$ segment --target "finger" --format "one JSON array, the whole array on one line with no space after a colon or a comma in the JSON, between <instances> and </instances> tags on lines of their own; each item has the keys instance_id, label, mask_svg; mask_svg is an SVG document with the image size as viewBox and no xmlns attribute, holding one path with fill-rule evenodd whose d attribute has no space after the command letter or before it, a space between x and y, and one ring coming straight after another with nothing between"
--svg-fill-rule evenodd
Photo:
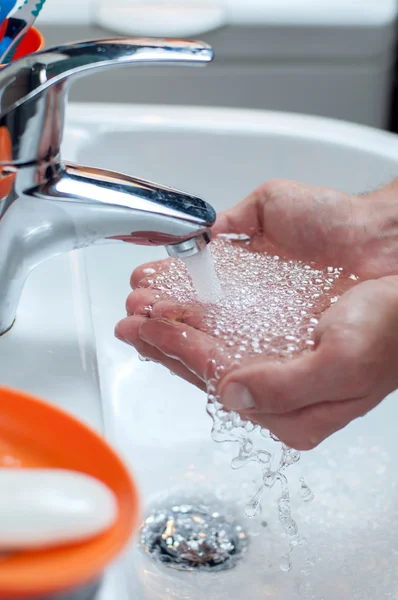
<instances>
[{"instance_id":1,"label":"finger","mask_svg":"<svg viewBox=\"0 0 398 600\"><path fill-rule=\"evenodd\" d=\"M147 288L137 288L134 292L130 293L127 299L126 304L126 309L128 316L137 315L148 316L152 310L153 306L157 299L157 294L154 290Z\"/></svg>"},{"instance_id":2,"label":"finger","mask_svg":"<svg viewBox=\"0 0 398 600\"><path fill-rule=\"evenodd\" d=\"M305 200L307 205L312 199L315 192L322 189L288 180L282 180L272 179L261 185L242 201L232 208L219 214L215 224L212 229L215 234L224 233L244 233L251 236L257 233L272 233L266 230L268 220L275 226L275 216L273 212L274 206L279 210L276 220L285 226L289 216L290 209L296 204L301 204ZM285 214L280 214L280 201L282 197L286 204ZM272 219L266 218L265 211L270 211ZM292 223L294 227L295 218Z\"/></svg>"},{"instance_id":3,"label":"finger","mask_svg":"<svg viewBox=\"0 0 398 600\"><path fill-rule=\"evenodd\" d=\"M260 187L242 201L232 208L222 212L217 215L216 222L212 228L214 235L225 233L231 233L253 235L261 230L261 204L260 200L261 196Z\"/></svg>"},{"instance_id":4,"label":"finger","mask_svg":"<svg viewBox=\"0 0 398 600\"><path fill-rule=\"evenodd\" d=\"M209 361L216 350L217 344L215 340L206 334L200 331L186 325L185 323L171 322L164 320L147 319L142 324L140 328L139 335L143 341L152 345L167 356L180 361L189 370L202 380L205 380Z\"/></svg>"},{"instance_id":5,"label":"finger","mask_svg":"<svg viewBox=\"0 0 398 600\"><path fill-rule=\"evenodd\" d=\"M381 398L368 397L363 399L353 399L340 402L327 402L301 409L282 416L270 415L258 416L256 422L273 433L277 438L288 446L300 450L309 450L315 447L331 435L345 427L353 420L366 414L378 404Z\"/></svg>"},{"instance_id":6,"label":"finger","mask_svg":"<svg viewBox=\"0 0 398 600\"><path fill-rule=\"evenodd\" d=\"M190 327L197 329L200 329L202 324L205 313L204 307L199 305L184 305L176 304L176 302L171 299L162 299L155 302L150 317L153 319L157 319L181 322L179 323L184 323Z\"/></svg>"},{"instance_id":7,"label":"finger","mask_svg":"<svg viewBox=\"0 0 398 600\"><path fill-rule=\"evenodd\" d=\"M145 320L145 317L134 316L124 319L117 324L115 331L116 337L122 341L134 347L140 355L153 361L161 364L174 374L194 385L203 391L207 390L204 382L197 377L190 371L179 361L166 356L160 351L151 345L146 343L140 338L139 333L140 327Z\"/></svg>"},{"instance_id":8,"label":"finger","mask_svg":"<svg viewBox=\"0 0 398 600\"><path fill-rule=\"evenodd\" d=\"M192 327L199 328L202 322L204 313L204 308L198 305L186 306L179 305L171 299L159 299L157 292L154 290L146 288L139 288L128 296L126 303L126 308L128 316L137 315L148 316L154 319L166 319L172 321L176 321L183 322Z\"/></svg>"},{"instance_id":9,"label":"finger","mask_svg":"<svg viewBox=\"0 0 398 600\"><path fill-rule=\"evenodd\" d=\"M166 268L167 268L167 263L171 259L165 259L147 263L136 268L133 272L130 279L130 286L134 289L141 287L147 287L150 285L149 280L155 275Z\"/></svg>"}]
</instances>

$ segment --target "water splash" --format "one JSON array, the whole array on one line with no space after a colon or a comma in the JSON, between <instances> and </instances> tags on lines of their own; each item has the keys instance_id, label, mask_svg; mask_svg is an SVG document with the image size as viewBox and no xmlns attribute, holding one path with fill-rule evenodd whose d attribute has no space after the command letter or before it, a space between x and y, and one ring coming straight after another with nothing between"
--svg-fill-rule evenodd
<instances>
[{"instance_id":1,"label":"water splash","mask_svg":"<svg viewBox=\"0 0 398 600\"><path fill-rule=\"evenodd\" d=\"M251 518L255 517L260 507L261 500L264 490L264 484L262 484L259 488L255 494L247 504L245 508L245 514L250 518Z\"/></svg>"},{"instance_id":2,"label":"water splash","mask_svg":"<svg viewBox=\"0 0 398 600\"><path fill-rule=\"evenodd\" d=\"M254 461L261 467L261 477L257 491L246 507L246 515L253 518L260 508L263 494L277 483L280 489L277 505L279 520L289 541L289 552L282 560L281 569L290 570L292 549L301 543L296 522L292 519L289 488L285 471L300 459L300 453L284 445L270 432L242 419L238 414L224 410L217 391L220 382L227 372L248 360L260 356L279 361L291 359L304 352L312 352L314 345L313 334L323 311L335 303L349 282L353 285L358 279L336 267L319 268L316 264L283 259L270 253L253 251L250 238L246 236L218 236L211 244L212 255L208 250L189 259L188 269L179 259L167 261L162 268L142 284L149 284L163 296L172 297L179 305L203 305L203 315L200 328L215 339L215 351L209 362L206 376L208 395L207 411L212 420L212 438L217 442L232 442L237 444L238 451L232 462L232 469L239 469ZM307 503L313 499L313 493L302 479L300 496Z\"/></svg>"}]
</instances>

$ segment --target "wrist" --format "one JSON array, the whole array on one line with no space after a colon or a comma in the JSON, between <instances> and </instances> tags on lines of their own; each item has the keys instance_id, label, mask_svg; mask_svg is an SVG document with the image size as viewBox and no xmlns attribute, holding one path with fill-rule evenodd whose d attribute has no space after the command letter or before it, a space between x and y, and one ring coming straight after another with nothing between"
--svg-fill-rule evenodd
<instances>
[{"instance_id":1,"label":"wrist","mask_svg":"<svg viewBox=\"0 0 398 600\"><path fill-rule=\"evenodd\" d=\"M358 210L361 226L365 235L360 250L361 261L364 266L365 278L375 278L398 275L398 178L385 187L363 196L357 196Z\"/></svg>"},{"instance_id":2,"label":"wrist","mask_svg":"<svg viewBox=\"0 0 398 600\"><path fill-rule=\"evenodd\" d=\"M366 196L374 201L394 201L398 201L398 177L391 182L391 183L368 194Z\"/></svg>"},{"instance_id":3,"label":"wrist","mask_svg":"<svg viewBox=\"0 0 398 600\"><path fill-rule=\"evenodd\" d=\"M397 261L397 273L398 271L398 178L389 185L370 194L363 198L365 208L367 215L367 220L370 231L372 231L374 236L379 242L392 250L396 247L397 251L396 257Z\"/></svg>"},{"instance_id":4,"label":"wrist","mask_svg":"<svg viewBox=\"0 0 398 600\"><path fill-rule=\"evenodd\" d=\"M389 228L392 224L397 226L398 220L398 179L395 179L393 182L386 186L368 194L362 198L368 211L370 219L374 218L378 219L383 227Z\"/></svg>"}]
</instances>

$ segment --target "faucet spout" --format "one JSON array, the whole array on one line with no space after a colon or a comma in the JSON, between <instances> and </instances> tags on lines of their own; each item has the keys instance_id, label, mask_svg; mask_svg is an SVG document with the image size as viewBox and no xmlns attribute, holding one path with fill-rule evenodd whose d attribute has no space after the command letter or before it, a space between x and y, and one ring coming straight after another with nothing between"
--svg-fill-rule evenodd
<instances>
[{"instance_id":1,"label":"faucet spout","mask_svg":"<svg viewBox=\"0 0 398 600\"><path fill-rule=\"evenodd\" d=\"M70 86L76 79L96 71L116 68L149 64L172 64L205 65L213 60L213 51L207 44L200 42L166 39L135 38L115 39L83 42L51 48L24 57L11 63L0 72L0 126L5 128L11 133L12 151L12 165L45 159L48 155L55 156L59 153L62 139L65 106Z\"/></svg>"},{"instance_id":2,"label":"faucet spout","mask_svg":"<svg viewBox=\"0 0 398 600\"><path fill-rule=\"evenodd\" d=\"M208 229L200 234L187 240L167 245L166 249L170 257L184 259L192 256L204 249L211 240L211 231L212 230Z\"/></svg>"},{"instance_id":3,"label":"faucet spout","mask_svg":"<svg viewBox=\"0 0 398 600\"><path fill-rule=\"evenodd\" d=\"M108 240L121 241L136 244L162 246L172 248L193 246L199 249L200 245L210 240L210 229L215 221L216 214L213 208L201 199L176 190L110 171L64 163L49 180L24 192L17 202L11 203L1 218L0 255L0 287L2 294L0 309L0 334L8 330L14 322L16 310L25 281L30 271L41 262L53 256Z\"/></svg>"},{"instance_id":4,"label":"faucet spout","mask_svg":"<svg viewBox=\"0 0 398 600\"><path fill-rule=\"evenodd\" d=\"M60 202L67 217L72 224L74 233L73 249L81 248L99 241L113 239L137 244L158 246L181 243L201 235L208 231L215 222L216 214L212 206L201 199L177 190L111 171L68 163L64 163L59 173L46 182L24 193L42 201Z\"/></svg>"}]
</instances>

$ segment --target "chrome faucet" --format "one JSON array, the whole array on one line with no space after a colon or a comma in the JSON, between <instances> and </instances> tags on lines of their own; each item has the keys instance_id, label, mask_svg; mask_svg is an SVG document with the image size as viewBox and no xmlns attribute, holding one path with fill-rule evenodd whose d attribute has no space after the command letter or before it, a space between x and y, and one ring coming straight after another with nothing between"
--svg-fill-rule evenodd
<instances>
[{"instance_id":1,"label":"chrome faucet","mask_svg":"<svg viewBox=\"0 0 398 600\"><path fill-rule=\"evenodd\" d=\"M0 200L0 335L13 326L20 296L28 274L39 263L55 255L105 240L116 240L138 244L164 245L171 256L188 256L200 250L210 239L210 229L215 220L215 210L201 199L173 189L109 171L65 163L61 160L60 151L64 125L64 115L69 85L74 78L98 69L153 63L209 63L213 57L212 49L204 43L175 40L137 39L132 38L85 42L62 46L33 54L14 62L0 71L0 133L8 142L9 152L0 156L0 188L3 196ZM9 182L8 190L1 187Z\"/></svg>"}]
</instances>

